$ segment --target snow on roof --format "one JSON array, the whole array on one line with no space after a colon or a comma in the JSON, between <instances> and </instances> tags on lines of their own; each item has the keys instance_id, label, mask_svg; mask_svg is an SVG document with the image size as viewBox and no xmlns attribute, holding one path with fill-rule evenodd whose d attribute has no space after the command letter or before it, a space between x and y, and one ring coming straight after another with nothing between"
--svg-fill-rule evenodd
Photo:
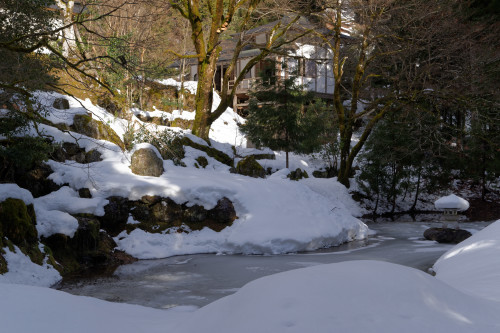
<instances>
[{"instance_id":1,"label":"snow on roof","mask_svg":"<svg viewBox=\"0 0 500 333\"><path fill-rule=\"evenodd\" d=\"M469 202L466 200L453 194L446 196L439 199L435 201L435 207L442 210L447 209L456 209L460 211L464 211L468 209L469 207Z\"/></svg>"}]
</instances>

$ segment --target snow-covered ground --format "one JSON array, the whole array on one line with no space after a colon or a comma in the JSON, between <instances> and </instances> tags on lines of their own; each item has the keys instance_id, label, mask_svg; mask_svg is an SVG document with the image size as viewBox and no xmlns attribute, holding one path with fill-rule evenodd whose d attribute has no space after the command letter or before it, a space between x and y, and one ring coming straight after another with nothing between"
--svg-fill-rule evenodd
<instances>
[{"instance_id":1,"label":"snow-covered ground","mask_svg":"<svg viewBox=\"0 0 500 333\"><path fill-rule=\"evenodd\" d=\"M490 226L475 234L462 245L458 245L442 256L435 266L437 277L403 266L378 261L353 261L309 267L272 275L251 282L237 292L197 310L183 307L166 310L151 309L133 305L111 303L86 297L76 296L45 288L6 284L0 284L0 311L4 332L138 332L274 332L322 332L339 331L355 333L374 332L396 333L405 332L478 332L491 333L500 331L500 312L498 249L500 238L500 220ZM484 274L487 278L481 279L470 271Z\"/></svg>"},{"instance_id":2,"label":"snow-covered ground","mask_svg":"<svg viewBox=\"0 0 500 333\"><path fill-rule=\"evenodd\" d=\"M50 135L60 142L76 142L87 151L95 149L101 152L103 161L86 164L80 164L73 161L62 163L50 160L46 163L55 171L49 178L64 187L47 195L34 199L29 192L12 184L0 184L0 193L11 194L34 204L38 222L37 227L39 235L47 237L55 233L61 233L72 237L78 226L77 220L69 214L84 213L102 216L109 196L121 196L135 201L146 195L157 195L170 198L177 202L202 205L207 209L213 208L221 198L225 197L232 201L238 217L231 227L227 227L220 233L207 228L189 233L166 232L153 234L137 229L129 234L123 232L115 238L119 248L140 259L161 258L176 255L198 253L225 253L270 254L312 250L366 237L369 231L365 224L355 217L361 215L361 211L343 186L332 179L311 179L303 181L291 181L285 177L290 172L285 168L284 154L267 150L246 149L246 141L237 125L245 121L229 108L212 126L210 136L212 146L224 152L237 161L243 156L256 153L275 154L276 160L261 160L263 167L279 170L265 180L230 173L228 166L219 162L202 151L187 146L184 161L186 167L176 166L171 160L164 161L165 172L159 177L146 177L133 174L130 169L130 162L133 151L123 152L113 143L93 139L77 133L65 133L54 127L43 125L39 127L45 134ZM76 114L91 114L93 118L107 123L121 138L130 128L146 124L134 116L130 121L117 118L86 100L71 98L55 93L37 92L36 97L48 112L47 118L54 123L71 125ZM291 169L300 167L310 173L322 163L310 157L291 154ZM181 129L158 126L159 131L169 129L187 136L198 144L207 145L204 141ZM55 98L69 98L70 110L59 110L52 107ZM195 167L195 158L205 156L209 164L203 170ZM89 188L93 198L80 198L77 191L81 188ZM9 266L13 267L19 263L18 256L9 255ZM185 111L171 113L168 117L181 116L192 117ZM214 107L221 101L215 93ZM15 277L10 276L8 281L15 281ZM186 82L187 86L192 88L192 83ZM47 285L51 279L40 284ZM151 128L157 125L147 124ZM10 275L18 270L11 270Z\"/></svg>"},{"instance_id":3,"label":"snow-covered ground","mask_svg":"<svg viewBox=\"0 0 500 333\"><path fill-rule=\"evenodd\" d=\"M12 283L47 285L59 278L49 266L40 266L24 261L20 251L12 252L5 249L10 272L0 277L0 325L2 332L297 332L345 331L350 332L500 332L500 292L498 254L500 238L500 220L448 252L435 264L436 278L417 270L393 264L371 261L355 261L310 267L278 274L255 280L233 294L200 309L182 308L159 310L80 297L49 289ZM160 177L140 177L130 172L130 153L124 153L111 144L74 134L86 150L97 149L103 154L103 161L89 164L48 162L55 172L50 176L56 183L69 185L44 197L36 198L14 185L0 185L0 198L15 196L33 204L40 217L38 232L45 235L60 232L71 235L76 227L70 213L87 213L102 215L108 196L118 195L133 199L148 195L168 196L179 203L186 202L212 208L223 195L234 203L238 218L233 225L219 233L207 229L187 234L150 234L137 230L128 235L124 232L116 238L120 248L141 258L156 258L179 254L206 252L237 253L278 253L319 248L366 236L368 228L354 216L362 212L343 187L333 180L312 179L295 182L287 179L282 155L276 152L277 160L263 160L279 171L265 180L231 174L226 166L193 149L188 149L185 160L187 168L176 166L170 161L164 161L165 173ZM241 155L248 153L238 136L236 115L229 109L223 121L214 125L213 146L230 153L232 144ZM120 136L130 124L114 117L87 101L71 101L71 111L53 121L71 123L73 114L91 111L94 116L110 124ZM292 168L300 167L311 173L317 162L306 157L293 155ZM52 127L42 126L45 131L61 141L74 141L70 136ZM198 169L193 166L195 156L206 156L209 163L206 169ZM83 187L91 188L92 199L80 198L75 191ZM48 101L48 110L56 94L39 93Z\"/></svg>"}]
</instances>

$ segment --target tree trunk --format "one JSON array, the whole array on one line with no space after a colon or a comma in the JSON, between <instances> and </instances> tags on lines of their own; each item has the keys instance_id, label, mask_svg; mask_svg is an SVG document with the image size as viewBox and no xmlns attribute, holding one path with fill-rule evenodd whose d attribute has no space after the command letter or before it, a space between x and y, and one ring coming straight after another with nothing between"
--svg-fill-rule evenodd
<instances>
[{"instance_id":1,"label":"tree trunk","mask_svg":"<svg viewBox=\"0 0 500 333\"><path fill-rule=\"evenodd\" d=\"M197 87L195 111L195 119L193 125L192 133L197 136L203 139L208 143L210 143L209 136L210 127L213 121L211 116L213 97L213 78L215 74L217 57L211 55L207 62L204 62L198 65L198 73L199 77Z\"/></svg>"},{"instance_id":2,"label":"tree trunk","mask_svg":"<svg viewBox=\"0 0 500 333\"><path fill-rule=\"evenodd\" d=\"M410 211L414 211L416 210L416 206L418 201L418 199L420 192L420 188L421 178L422 168L420 167L418 172L417 185L416 189L415 198L412 206L410 209Z\"/></svg>"}]
</instances>

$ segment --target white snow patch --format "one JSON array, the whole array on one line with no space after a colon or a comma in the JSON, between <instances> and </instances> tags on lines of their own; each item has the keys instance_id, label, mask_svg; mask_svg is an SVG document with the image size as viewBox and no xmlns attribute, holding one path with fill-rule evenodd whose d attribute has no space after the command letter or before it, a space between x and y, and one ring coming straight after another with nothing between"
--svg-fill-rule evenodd
<instances>
[{"instance_id":1,"label":"white snow patch","mask_svg":"<svg viewBox=\"0 0 500 333\"><path fill-rule=\"evenodd\" d=\"M185 309L161 310L143 307L136 305L112 303L88 297L76 296L59 291L45 288L0 283L0 308L2 312L1 318L2 332L30 333L28 332L76 333L100 332L117 333L134 333L141 332L156 333L173 332L172 326L182 320L186 320L191 314Z\"/></svg>"},{"instance_id":2,"label":"white snow patch","mask_svg":"<svg viewBox=\"0 0 500 333\"><path fill-rule=\"evenodd\" d=\"M433 268L436 273L436 277L452 286L469 294L500 302L500 262L499 258L500 250L500 220L479 231L447 252L436 262Z\"/></svg>"},{"instance_id":3,"label":"white snow patch","mask_svg":"<svg viewBox=\"0 0 500 333\"><path fill-rule=\"evenodd\" d=\"M250 282L234 294L214 302L193 313L192 317L175 328L176 333L201 331L226 333L281 332L327 332L332 330L342 332L385 332L389 333L412 332L494 332L500 330L500 322L497 318L500 304L464 294L422 271L398 265L375 261L350 261L341 263L315 266L272 275Z\"/></svg>"},{"instance_id":4,"label":"white snow patch","mask_svg":"<svg viewBox=\"0 0 500 333\"><path fill-rule=\"evenodd\" d=\"M27 204L33 204L34 200L32 194L27 190L18 186L17 184L7 183L5 184L0 184L0 202L2 202L9 198L18 199L22 200L23 201Z\"/></svg>"},{"instance_id":5,"label":"white snow patch","mask_svg":"<svg viewBox=\"0 0 500 333\"><path fill-rule=\"evenodd\" d=\"M32 285L48 287L58 282L61 278L59 272L45 262L41 265L33 263L29 257L23 254L21 250L16 246L14 246L15 252L11 252L8 248L4 248L5 253L3 255L7 262L8 272L4 274L0 275L0 288L3 289L4 283L12 283L28 285ZM4 293L2 290L0 300L4 302ZM0 305L3 314L6 307ZM2 324L8 316L2 316ZM6 332L16 332L6 329L4 328Z\"/></svg>"}]
</instances>

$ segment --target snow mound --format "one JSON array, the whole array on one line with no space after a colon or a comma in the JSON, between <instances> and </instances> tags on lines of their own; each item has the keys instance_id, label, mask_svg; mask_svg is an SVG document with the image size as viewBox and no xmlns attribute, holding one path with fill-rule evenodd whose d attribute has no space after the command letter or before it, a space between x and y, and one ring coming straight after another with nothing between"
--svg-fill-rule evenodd
<instances>
[{"instance_id":1,"label":"snow mound","mask_svg":"<svg viewBox=\"0 0 500 333\"><path fill-rule=\"evenodd\" d=\"M112 303L88 297L76 296L59 291L45 288L0 283L0 308L2 312L1 318L2 332L30 333L28 332L76 333L100 332L117 333L127 333L146 332L151 333L172 332L171 327L180 320L184 320L189 313L178 311L168 311L153 309L135 305Z\"/></svg>"},{"instance_id":2,"label":"snow mound","mask_svg":"<svg viewBox=\"0 0 500 333\"><path fill-rule=\"evenodd\" d=\"M318 194L302 183L285 180L261 180L243 176L227 175L220 177L217 172L205 171L206 177L195 178L191 175L194 187L186 182L186 177L182 177L183 184L181 192L192 201L210 208L216 204L212 198L228 197L234 204L239 218L232 225L217 233L207 228L189 233L151 234L136 229L128 235L125 231L115 238L119 249L141 259L151 259L183 254L206 253L275 254L311 250L338 245L345 242L366 237L368 232L366 225L352 216L342 203ZM176 183L176 179L167 175L167 177L171 185Z\"/></svg>"},{"instance_id":3,"label":"snow mound","mask_svg":"<svg viewBox=\"0 0 500 333\"><path fill-rule=\"evenodd\" d=\"M496 332L500 330L500 324L497 318L500 304L464 294L429 275L418 270L384 262L370 261L351 261L341 263L316 266L277 274L252 281L234 294L214 302L195 312L190 319L176 327L175 332L217 332L221 333L288 332L384 332L388 333L413 332L417 333L424 332Z\"/></svg>"},{"instance_id":4,"label":"snow mound","mask_svg":"<svg viewBox=\"0 0 500 333\"><path fill-rule=\"evenodd\" d=\"M23 201L27 204L33 204L34 200L32 194L28 190L21 188L16 184L8 183L4 184L0 184L0 202L2 202L9 198L18 199L22 200Z\"/></svg>"},{"instance_id":5,"label":"snow mound","mask_svg":"<svg viewBox=\"0 0 500 333\"><path fill-rule=\"evenodd\" d=\"M437 278L469 294L500 302L500 289L499 285L500 277L500 262L499 258L500 248L500 220L474 234L469 238L454 247L438 259L433 268L436 273Z\"/></svg>"},{"instance_id":6,"label":"snow mound","mask_svg":"<svg viewBox=\"0 0 500 333\"><path fill-rule=\"evenodd\" d=\"M468 209L469 207L469 202L466 200L453 194L446 196L439 199L435 201L435 207L442 210L445 209L456 209L460 211L464 211Z\"/></svg>"},{"instance_id":7,"label":"snow mound","mask_svg":"<svg viewBox=\"0 0 500 333\"><path fill-rule=\"evenodd\" d=\"M11 283L49 287L58 282L61 278L59 272L50 265L45 262L41 265L33 263L29 257L23 254L21 250L16 246L14 246L15 251L11 252L8 248L4 248L5 254L3 254L4 258L6 259L9 271L4 274L0 274L0 287L1 289L4 283ZM0 305L2 312L7 308ZM4 293L1 292L2 297L0 299L4 300ZM2 317L2 324L6 318ZM11 331L7 330L5 331L9 332ZM13 332L18 332L14 330Z\"/></svg>"}]
</instances>

